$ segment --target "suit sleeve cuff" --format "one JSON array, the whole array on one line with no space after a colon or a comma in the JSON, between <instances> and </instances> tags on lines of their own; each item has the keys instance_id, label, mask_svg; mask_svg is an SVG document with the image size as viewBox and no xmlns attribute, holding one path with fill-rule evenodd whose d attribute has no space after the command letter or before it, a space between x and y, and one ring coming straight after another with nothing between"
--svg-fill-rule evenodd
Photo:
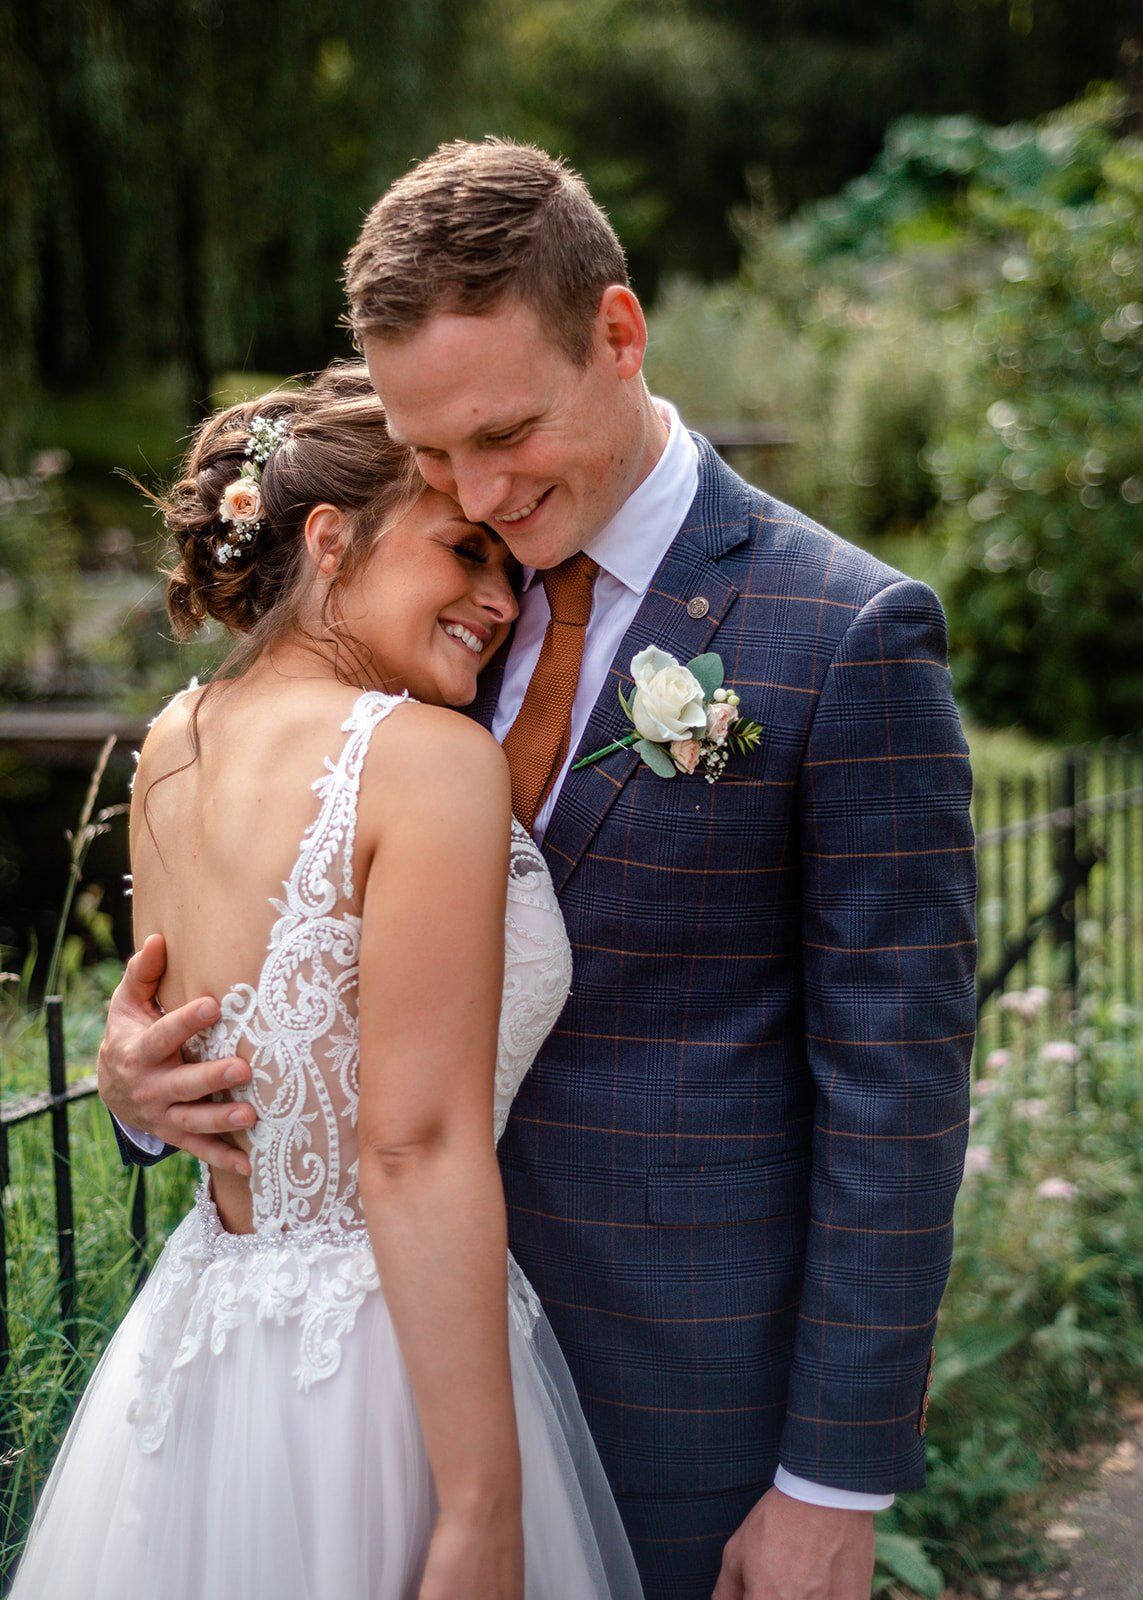
<instances>
[{"instance_id":1,"label":"suit sleeve cuff","mask_svg":"<svg viewBox=\"0 0 1143 1600\"><path fill-rule=\"evenodd\" d=\"M125 1137L139 1151L146 1155L154 1157L161 1156L167 1148L164 1141L157 1136L131 1127L121 1122L116 1117L115 1121Z\"/></svg>"},{"instance_id":2,"label":"suit sleeve cuff","mask_svg":"<svg viewBox=\"0 0 1143 1600\"><path fill-rule=\"evenodd\" d=\"M823 1508L871 1512L885 1511L894 1503L895 1496L891 1493L868 1493L851 1491L818 1484L788 1472L779 1464L773 1485L789 1497Z\"/></svg>"}]
</instances>

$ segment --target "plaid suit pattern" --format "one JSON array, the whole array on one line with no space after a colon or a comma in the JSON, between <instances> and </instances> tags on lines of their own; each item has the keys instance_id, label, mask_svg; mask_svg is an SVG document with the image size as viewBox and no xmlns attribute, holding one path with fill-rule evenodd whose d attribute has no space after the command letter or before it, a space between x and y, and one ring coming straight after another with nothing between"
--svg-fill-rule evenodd
<instances>
[{"instance_id":1,"label":"plaid suit pattern","mask_svg":"<svg viewBox=\"0 0 1143 1600\"><path fill-rule=\"evenodd\" d=\"M946 1279L968 1117L968 1063L973 1025L974 879L968 753L950 692L942 611L932 593L742 482L701 439L698 496L620 649L579 751L598 749L622 726L616 691L636 650L653 643L683 659L714 648L765 739L712 787L697 777L660 780L628 750L568 777L543 842L575 951L572 997L519 1095L501 1148L513 1249L541 1296L566 1355L619 1502L674 1495L713 1496L770 1480L776 1464L822 1483L866 1491L906 1489L923 1481L921 1411L936 1313ZM501 674L492 668L473 712L490 718ZM696 595L708 602L703 617L686 609Z\"/></svg>"}]
</instances>

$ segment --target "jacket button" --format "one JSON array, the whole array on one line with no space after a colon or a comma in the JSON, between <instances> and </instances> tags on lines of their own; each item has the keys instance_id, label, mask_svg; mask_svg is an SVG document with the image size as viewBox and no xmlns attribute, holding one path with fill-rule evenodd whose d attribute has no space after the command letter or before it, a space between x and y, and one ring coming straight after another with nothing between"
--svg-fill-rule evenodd
<instances>
[{"instance_id":1,"label":"jacket button","mask_svg":"<svg viewBox=\"0 0 1143 1600\"><path fill-rule=\"evenodd\" d=\"M700 619L708 614L710 608L708 600L702 596L695 596L687 604L687 610L690 617L694 619Z\"/></svg>"}]
</instances>

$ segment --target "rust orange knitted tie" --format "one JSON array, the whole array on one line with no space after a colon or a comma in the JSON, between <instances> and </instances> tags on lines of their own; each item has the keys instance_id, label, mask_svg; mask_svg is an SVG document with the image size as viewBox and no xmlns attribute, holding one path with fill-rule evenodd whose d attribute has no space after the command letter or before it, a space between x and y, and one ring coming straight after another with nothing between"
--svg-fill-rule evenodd
<instances>
[{"instance_id":1,"label":"rust orange knitted tie","mask_svg":"<svg viewBox=\"0 0 1143 1600\"><path fill-rule=\"evenodd\" d=\"M582 659L597 564L581 551L556 567L539 574L552 611L540 652L519 712L502 743L510 768L514 815L529 829L560 771L568 751L572 707Z\"/></svg>"}]
</instances>

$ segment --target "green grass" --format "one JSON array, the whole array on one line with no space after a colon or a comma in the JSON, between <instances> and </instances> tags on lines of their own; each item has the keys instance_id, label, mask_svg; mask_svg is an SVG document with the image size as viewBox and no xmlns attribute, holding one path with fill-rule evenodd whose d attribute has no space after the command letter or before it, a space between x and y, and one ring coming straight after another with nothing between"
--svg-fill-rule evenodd
<instances>
[{"instance_id":1,"label":"green grass","mask_svg":"<svg viewBox=\"0 0 1143 1600\"><path fill-rule=\"evenodd\" d=\"M122 1165L107 1114L98 1099L74 1104L69 1117L76 1228L78 1344L72 1349L63 1338L58 1307L50 1119L41 1116L9 1130L10 1180L5 1196L11 1357L0 1400L5 1430L14 1452L6 1502L0 1506L0 1572L22 1546L30 1515L76 1401L109 1338L129 1305L134 1291L129 1222L133 1177ZM5 1102L46 1086L46 1045L41 1015L23 1008L11 994L0 1000L0 1048ZM73 982L65 1010L65 1039L72 1080L90 1070L103 1025L104 972ZM187 1157L176 1156L146 1176L151 1261L190 1202L198 1168Z\"/></svg>"}]
</instances>

